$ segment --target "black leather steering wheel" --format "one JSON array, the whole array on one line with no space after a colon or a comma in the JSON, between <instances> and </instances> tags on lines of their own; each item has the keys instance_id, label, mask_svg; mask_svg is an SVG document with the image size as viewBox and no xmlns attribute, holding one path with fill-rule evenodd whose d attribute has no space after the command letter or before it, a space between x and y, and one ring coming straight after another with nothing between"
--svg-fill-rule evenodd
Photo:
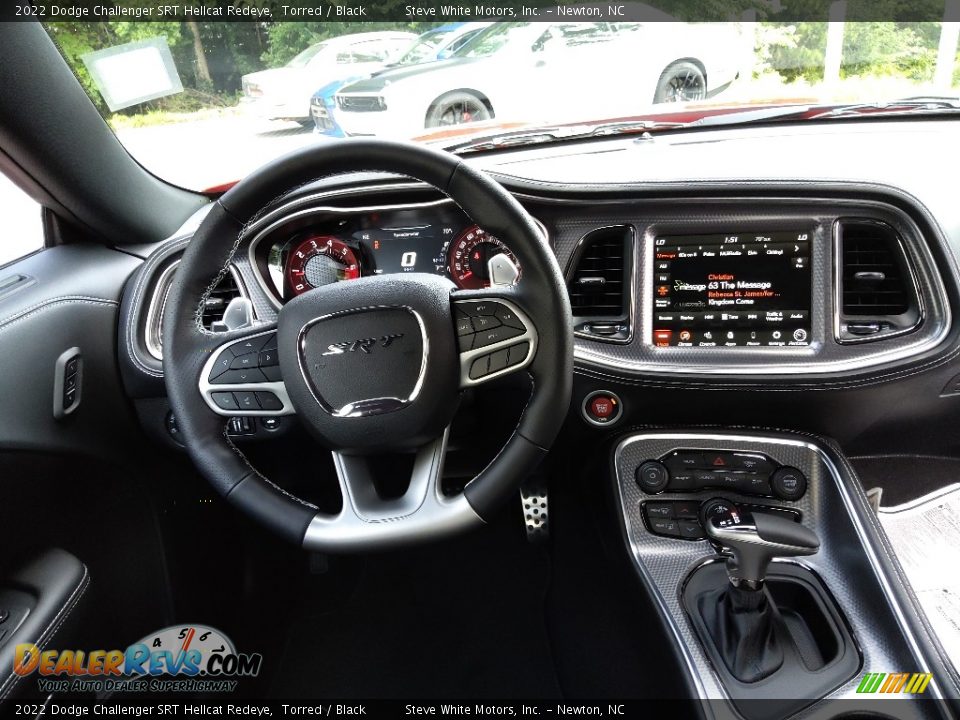
<instances>
[{"instance_id":1,"label":"black leather steering wheel","mask_svg":"<svg viewBox=\"0 0 960 720\"><path fill-rule=\"evenodd\" d=\"M364 139L306 148L281 157L247 177L215 202L185 251L165 305L163 324L164 368L168 396L190 458L221 495L275 532L311 550L352 551L431 539L481 524L538 464L552 444L566 416L571 396L573 339L570 307L562 275L554 254L532 218L501 185L454 156L412 144ZM383 171L418 179L442 191L488 232L506 241L523 267L520 283L461 292L448 279L426 274L381 275L323 286L296 297L282 308L277 321L214 334L202 326L202 308L209 293L225 275L250 223L289 191L318 178L360 171ZM280 488L254 469L226 434L226 415L294 414L333 453L344 503L340 514L329 515ZM520 369L532 375L533 391L512 436L493 461L456 496L446 497L439 488L449 427L463 389ZM366 455L396 449L417 450L408 490L399 499L380 499L371 481ZM219 368L269 357L272 350L280 362L270 379L261 374L218 386L214 378Z\"/></svg>"}]
</instances>

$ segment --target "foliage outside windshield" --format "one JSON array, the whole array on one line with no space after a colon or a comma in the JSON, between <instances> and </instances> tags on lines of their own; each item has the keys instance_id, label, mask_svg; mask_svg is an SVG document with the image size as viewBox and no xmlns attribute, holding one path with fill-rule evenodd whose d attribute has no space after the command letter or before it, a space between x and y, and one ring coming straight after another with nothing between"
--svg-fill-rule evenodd
<instances>
[{"instance_id":1,"label":"foliage outside windshield","mask_svg":"<svg viewBox=\"0 0 960 720\"><path fill-rule=\"evenodd\" d=\"M858 8L870 6L849 1L840 22L782 20L747 0L723 8L722 22L519 22L485 24L459 49L439 56L442 34L457 31L459 23L421 22L220 22L201 19L163 22L94 21L50 22L45 25L88 94L130 153L149 170L176 184L198 190L233 181L280 154L300 147L341 140L350 135L410 138L449 144L507 128L656 116L685 109L800 104L868 103L915 96L957 96L960 92L957 22L857 21ZM123 53L145 44L164 50L150 72L136 71L136 63L109 62L111 53ZM145 99L118 107L103 84L136 100L140 81L162 85L162 66L175 76L166 90L143 86ZM336 63L309 64L321 41L337 37Z\"/></svg>"}]
</instances>

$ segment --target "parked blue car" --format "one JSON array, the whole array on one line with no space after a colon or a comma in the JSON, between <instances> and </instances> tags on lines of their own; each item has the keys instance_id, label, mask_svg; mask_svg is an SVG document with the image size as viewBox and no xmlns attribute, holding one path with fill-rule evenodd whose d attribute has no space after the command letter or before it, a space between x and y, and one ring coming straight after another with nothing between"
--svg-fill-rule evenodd
<instances>
[{"instance_id":1,"label":"parked blue car","mask_svg":"<svg viewBox=\"0 0 960 720\"><path fill-rule=\"evenodd\" d=\"M464 46L480 31L492 23L486 22L467 22L463 23L450 23L423 33L395 62L388 65L386 69L404 65L410 65L444 59L458 49ZM346 137L343 129L337 124L333 114L336 92L342 88L369 76L359 75L336 80L323 86L310 99L310 114L315 126L315 132L331 137Z\"/></svg>"}]
</instances>

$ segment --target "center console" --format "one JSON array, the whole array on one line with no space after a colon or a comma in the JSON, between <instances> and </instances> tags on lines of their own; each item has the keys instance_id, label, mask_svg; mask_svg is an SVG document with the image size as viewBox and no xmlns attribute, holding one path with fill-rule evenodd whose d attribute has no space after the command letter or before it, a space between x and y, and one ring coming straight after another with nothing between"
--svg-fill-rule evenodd
<instances>
[{"instance_id":1,"label":"center console","mask_svg":"<svg viewBox=\"0 0 960 720\"><path fill-rule=\"evenodd\" d=\"M805 436L768 433L650 431L628 435L619 441L613 455L615 490L631 560L673 635L707 715L762 720L822 714L838 699L844 712L876 712L875 697L857 691L865 674L875 672L934 673L925 699L942 698L946 686L938 684L937 668L944 667L934 639L901 579L901 574L856 479L838 450ZM896 717L939 717L942 703L897 703ZM938 674L941 682L949 679L946 670Z\"/></svg>"}]
</instances>

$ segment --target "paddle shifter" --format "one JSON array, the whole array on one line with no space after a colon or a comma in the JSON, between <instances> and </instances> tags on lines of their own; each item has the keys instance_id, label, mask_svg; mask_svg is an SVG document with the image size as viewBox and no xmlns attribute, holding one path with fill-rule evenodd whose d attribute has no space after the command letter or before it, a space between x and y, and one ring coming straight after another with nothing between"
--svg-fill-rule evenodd
<instances>
[{"instance_id":1,"label":"paddle shifter","mask_svg":"<svg viewBox=\"0 0 960 720\"><path fill-rule=\"evenodd\" d=\"M744 509L727 500L715 499L703 504L702 523L709 538L730 554L727 564L728 586L713 591L700 598L700 610L705 624L728 668L735 677L745 683L756 682L776 672L783 663L784 653L775 631L776 609L763 586L769 564L773 558L816 554L820 544L817 535L810 529L781 515Z\"/></svg>"}]
</instances>

